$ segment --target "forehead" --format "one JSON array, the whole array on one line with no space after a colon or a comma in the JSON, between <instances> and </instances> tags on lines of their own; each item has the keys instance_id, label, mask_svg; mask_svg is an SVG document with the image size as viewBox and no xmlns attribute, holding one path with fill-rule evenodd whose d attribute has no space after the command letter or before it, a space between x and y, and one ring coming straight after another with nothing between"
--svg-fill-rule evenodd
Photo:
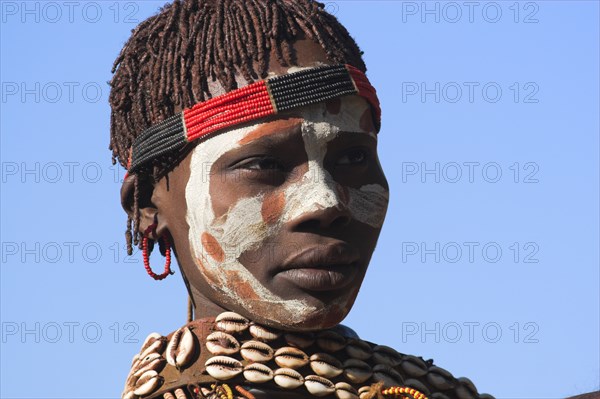
<instances>
[{"instance_id":1,"label":"forehead","mask_svg":"<svg viewBox=\"0 0 600 399\"><path fill-rule=\"evenodd\" d=\"M256 129L248 132L235 143L240 146L262 139L267 140L273 136L284 133L302 132L306 140L311 138L309 132L313 133L312 138L329 140L339 133L362 133L377 138L374 126L370 107L366 100L357 96L348 96L340 98L333 99L325 103L316 104L280 114L281 119L259 125ZM309 125L313 129L306 129Z\"/></svg>"}]
</instances>

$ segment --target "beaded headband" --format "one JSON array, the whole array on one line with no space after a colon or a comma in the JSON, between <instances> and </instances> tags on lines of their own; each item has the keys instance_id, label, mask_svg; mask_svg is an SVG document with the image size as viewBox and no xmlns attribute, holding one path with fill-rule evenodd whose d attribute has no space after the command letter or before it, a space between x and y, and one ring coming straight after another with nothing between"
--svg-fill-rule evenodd
<instances>
[{"instance_id":1,"label":"beaded headband","mask_svg":"<svg viewBox=\"0 0 600 399\"><path fill-rule=\"evenodd\" d=\"M355 94L365 98L373 108L376 130L379 131L381 114L380 105L374 89L363 72L352 65L320 66L262 80L197 104L149 128L136 138L132 146L131 154L128 164L128 173L136 173L157 157L183 149L186 144L228 127L279 113L294 108L329 100L338 97Z\"/></svg>"}]
</instances>

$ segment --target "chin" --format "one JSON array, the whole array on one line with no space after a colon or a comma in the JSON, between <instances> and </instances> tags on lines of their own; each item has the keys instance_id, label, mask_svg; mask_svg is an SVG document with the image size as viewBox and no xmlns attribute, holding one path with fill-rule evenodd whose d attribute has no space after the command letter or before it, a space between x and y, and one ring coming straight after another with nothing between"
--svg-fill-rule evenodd
<instances>
[{"instance_id":1,"label":"chin","mask_svg":"<svg viewBox=\"0 0 600 399\"><path fill-rule=\"evenodd\" d=\"M244 316L259 323L274 328L287 331L293 331L304 332L321 330L331 328L337 326L347 315L351 306L342 306L330 303L320 307L315 307L309 312L299 312L289 313L281 308L277 309L277 305L271 305L268 307L260 307L263 309L239 309Z\"/></svg>"},{"instance_id":2,"label":"chin","mask_svg":"<svg viewBox=\"0 0 600 399\"><path fill-rule=\"evenodd\" d=\"M324 309L323 312L316 313L314 316L312 315L308 318L305 321L302 325L298 327L298 331L306 331L328 329L336 326L341 323L348 313L343 308L335 306L331 309Z\"/></svg>"}]
</instances>

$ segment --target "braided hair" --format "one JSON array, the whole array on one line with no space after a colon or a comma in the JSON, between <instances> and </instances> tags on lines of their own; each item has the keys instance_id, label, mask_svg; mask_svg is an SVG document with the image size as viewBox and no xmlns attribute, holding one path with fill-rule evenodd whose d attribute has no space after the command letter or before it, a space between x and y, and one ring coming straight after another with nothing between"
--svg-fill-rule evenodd
<instances>
[{"instance_id":1,"label":"braided hair","mask_svg":"<svg viewBox=\"0 0 600 399\"><path fill-rule=\"evenodd\" d=\"M109 101L111 106L110 143L113 165L118 161L123 167L127 167L130 149L136 137L149 127L197 103L211 98L208 81L217 81L227 92L239 88L235 76L242 76L248 84L267 77L272 51L281 66L297 66L293 43L303 36L320 45L331 62L352 65L366 73L366 67L362 59L362 53L354 40L336 18L325 11L324 4L310 0L176 0L160 8L158 14L149 18L138 25L114 62ZM134 175L133 215L127 218L126 238L128 255L132 253L132 245L141 245L139 226L140 216L139 209L141 180L155 181L166 174L181 158L182 154L164 156L157 162L152 175Z\"/></svg>"}]
</instances>

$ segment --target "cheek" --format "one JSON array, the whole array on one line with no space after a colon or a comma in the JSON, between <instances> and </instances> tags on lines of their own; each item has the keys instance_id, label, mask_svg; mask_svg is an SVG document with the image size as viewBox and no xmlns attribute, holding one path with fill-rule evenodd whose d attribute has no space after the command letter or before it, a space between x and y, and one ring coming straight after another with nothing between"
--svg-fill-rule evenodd
<instances>
[{"instance_id":1,"label":"cheek","mask_svg":"<svg viewBox=\"0 0 600 399\"><path fill-rule=\"evenodd\" d=\"M215 237L211 234L205 231L201 236L201 242L206 254L211 257L217 262L223 262L225 258L225 255L222 247Z\"/></svg>"},{"instance_id":2,"label":"cheek","mask_svg":"<svg viewBox=\"0 0 600 399\"><path fill-rule=\"evenodd\" d=\"M374 228L378 229L382 227L387 211L389 200L389 192L382 186L378 184L370 184L362 186L358 189L349 187L349 201L348 206L355 219Z\"/></svg>"},{"instance_id":3,"label":"cheek","mask_svg":"<svg viewBox=\"0 0 600 399\"><path fill-rule=\"evenodd\" d=\"M349 187L339 184L341 183L336 183L336 190L341 202L345 205L348 205L350 197Z\"/></svg>"},{"instance_id":4,"label":"cheek","mask_svg":"<svg viewBox=\"0 0 600 399\"><path fill-rule=\"evenodd\" d=\"M273 224L281 218L286 201L285 198L285 193L280 191L281 192L271 193L266 195L261 207L261 213L262 219L265 223L269 225Z\"/></svg>"},{"instance_id":5,"label":"cheek","mask_svg":"<svg viewBox=\"0 0 600 399\"><path fill-rule=\"evenodd\" d=\"M257 293L251 282L249 282L247 278L243 276L241 276L239 272L235 270L225 270L224 272L226 276L227 283L235 287L237 295L245 301L259 301L261 298Z\"/></svg>"},{"instance_id":6,"label":"cheek","mask_svg":"<svg viewBox=\"0 0 600 399\"><path fill-rule=\"evenodd\" d=\"M214 220L208 220L205 222L210 223L217 219L226 218L227 211L238 202L242 193L234 175L220 175L213 171L214 168L211 168L210 174L208 195L213 213Z\"/></svg>"},{"instance_id":7,"label":"cheek","mask_svg":"<svg viewBox=\"0 0 600 399\"><path fill-rule=\"evenodd\" d=\"M200 257L196 257L195 260L197 266L200 272L210 284L215 285L219 283L218 279L214 277L210 270L207 266L207 264L206 260Z\"/></svg>"}]
</instances>

